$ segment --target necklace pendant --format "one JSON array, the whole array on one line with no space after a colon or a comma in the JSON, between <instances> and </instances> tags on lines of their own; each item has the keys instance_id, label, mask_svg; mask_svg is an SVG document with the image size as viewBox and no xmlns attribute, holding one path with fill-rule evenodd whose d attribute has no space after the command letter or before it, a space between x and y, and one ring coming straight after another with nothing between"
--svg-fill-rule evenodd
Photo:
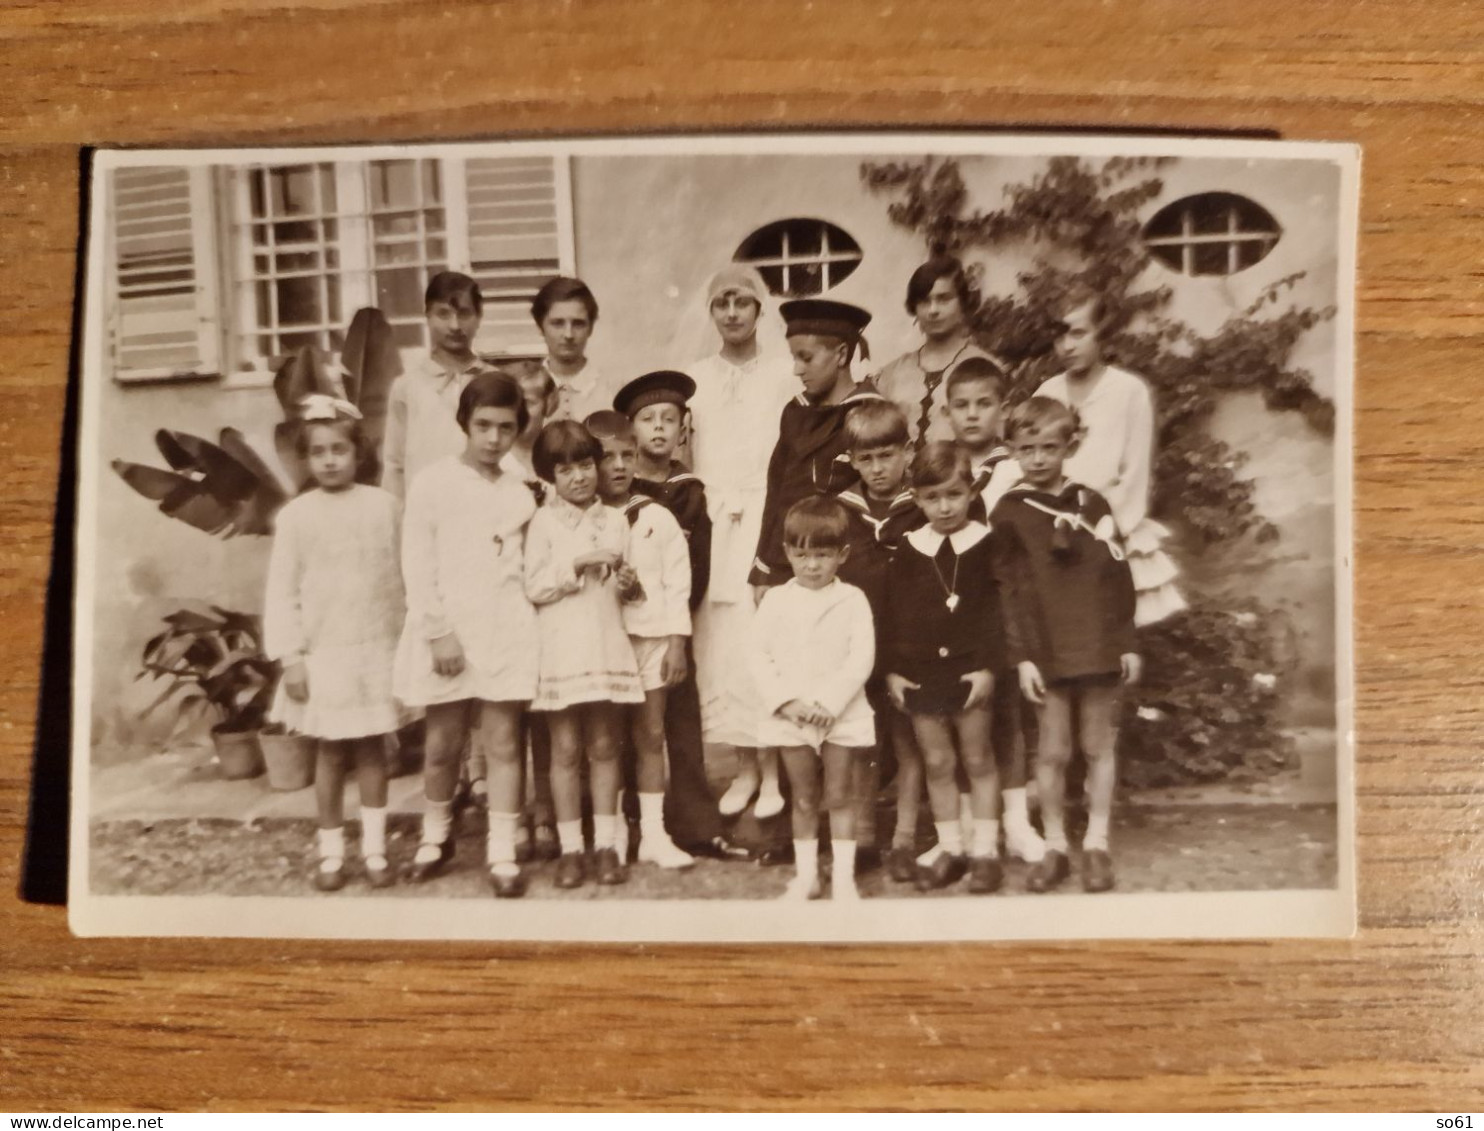
<instances>
[{"instance_id":1,"label":"necklace pendant","mask_svg":"<svg viewBox=\"0 0 1484 1131\"><path fill-rule=\"evenodd\" d=\"M950 613L955 612L960 602L960 596L955 592L948 594L945 604Z\"/></svg>"}]
</instances>

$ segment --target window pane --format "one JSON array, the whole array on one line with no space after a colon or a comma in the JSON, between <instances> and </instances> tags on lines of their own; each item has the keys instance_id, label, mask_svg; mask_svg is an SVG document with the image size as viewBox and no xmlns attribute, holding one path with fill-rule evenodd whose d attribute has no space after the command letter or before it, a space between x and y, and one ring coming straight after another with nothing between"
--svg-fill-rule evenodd
<instances>
[{"instance_id":1,"label":"window pane","mask_svg":"<svg viewBox=\"0 0 1484 1131\"><path fill-rule=\"evenodd\" d=\"M783 269L778 266L759 266L759 270L771 292L775 294L783 294Z\"/></svg>"},{"instance_id":2,"label":"window pane","mask_svg":"<svg viewBox=\"0 0 1484 1131\"><path fill-rule=\"evenodd\" d=\"M265 192L265 172L260 169L251 171L249 175L250 212L253 218L260 218L265 216L266 201Z\"/></svg>"},{"instance_id":3,"label":"window pane","mask_svg":"<svg viewBox=\"0 0 1484 1131\"><path fill-rule=\"evenodd\" d=\"M326 277L325 281L329 304L329 308L327 312L327 320L333 324L339 323L342 319L341 304L341 281L338 275L331 274Z\"/></svg>"},{"instance_id":4,"label":"window pane","mask_svg":"<svg viewBox=\"0 0 1484 1131\"><path fill-rule=\"evenodd\" d=\"M276 285L279 326L314 324L324 321L325 315L321 302L319 281L315 278L292 278L277 280Z\"/></svg>"},{"instance_id":5,"label":"window pane","mask_svg":"<svg viewBox=\"0 0 1484 1131\"><path fill-rule=\"evenodd\" d=\"M308 271L318 271L320 267L320 255L318 251L307 251L305 252L282 252L275 257L276 265L275 273L284 273Z\"/></svg>"},{"instance_id":6,"label":"window pane","mask_svg":"<svg viewBox=\"0 0 1484 1131\"><path fill-rule=\"evenodd\" d=\"M424 224L427 231L434 232L439 232L443 230L445 222L443 209L432 209L424 212Z\"/></svg>"},{"instance_id":7,"label":"window pane","mask_svg":"<svg viewBox=\"0 0 1484 1131\"><path fill-rule=\"evenodd\" d=\"M440 161L434 159L429 159L422 162L424 202L428 203L443 202Z\"/></svg>"},{"instance_id":8,"label":"window pane","mask_svg":"<svg viewBox=\"0 0 1484 1131\"><path fill-rule=\"evenodd\" d=\"M792 264L789 270L789 293L796 296L805 296L821 294L823 286L821 265L817 263L811 264Z\"/></svg>"},{"instance_id":9,"label":"window pane","mask_svg":"<svg viewBox=\"0 0 1484 1131\"><path fill-rule=\"evenodd\" d=\"M378 266L387 265L417 263L420 258L420 245L416 242L378 242L375 251L375 259Z\"/></svg>"},{"instance_id":10,"label":"window pane","mask_svg":"<svg viewBox=\"0 0 1484 1131\"><path fill-rule=\"evenodd\" d=\"M327 242L333 242L338 240L338 222L332 219L328 219L322 222L323 239Z\"/></svg>"},{"instance_id":11,"label":"window pane","mask_svg":"<svg viewBox=\"0 0 1484 1131\"><path fill-rule=\"evenodd\" d=\"M289 354L306 345L317 348L322 348L323 334L318 331L300 331L280 335L280 353Z\"/></svg>"},{"instance_id":12,"label":"window pane","mask_svg":"<svg viewBox=\"0 0 1484 1131\"><path fill-rule=\"evenodd\" d=\"M273 324L273 315L271 301L271 284L265 281L255 283L255 304L258 326L269 329Z\"/></svg>"},{"instance_id":13,"label":"window pane","mask_svg":"<svg viewBox=\"0 0 1484 1131\"><path fill-rule=\"evenodd\" d=\"M440 238L431 238L426 241L426 251L430 273L446 269L446 248L445 241Z\"/></svg>"},{"instance_id":14,"label":"window pane","mask_svg":"<svg viewBox=\"0 0 1484 1131\"><path fill-rule=\"evenodd\" d=\"M416 213L395 213L376 217L373 221L373 232L378 237L393 235L415 235L419 232Z\"/></svg>"},{"instance_id":15,"label":"window pane","mask_svg":"<svg viewBox=\"0 0 1484 1131\"><path fill-rule=\"evenodd\" d=\"M377 305L389 318L421 313L424 287L422 272L418 267L398 270L380 270L376 271Z\"/></svg>"},{"instance_id":16,"label":"window pane","mask_svg":"<svg viewBox=\"0 0 1484 1131\"><path fill-rule=\"evenodd\" d=\"M275 215L284 216L300 215L317 211L318 197L318 176L315 166L295 166L272 170L274 186L273 209Z\"/></svg>"},{"instance_id":17,"label":"window pane","mask_svg":"<svg viewBox=\"0 0 1484 1131\"><path fill-rule=\"evenodd\" d=\"M370 173L372 208L377 209L389 207L406 207L418 203L418 182L416 162L408 160L372 162Z\"/></svg>"},{"instance_id":18,"label":"window pane","mask_svg":"<svg viewBox=\"0 0 1484 1131\"><path fill-rule=\"evenodd\" d=\"M308 221L291 222L274 224L273 229L274 242L280 244L304 243L315 242L318 236L318 224Z\"/></svg>"},{"instance_id":19,"label":"window pane","mask_svg":"<svg viewBox=\"0 0 1484 1131\"><path fill-rule=\"evenodd\" d=\"M1196 275L1223 275L1228 273L1228 244L1221 242L1194 245L1194 265L1192 273Z\"/></svg>"},{"instance_id":20,"label":"window pane","mask_svg":"<svg viewBox=\"0 0 1484 1131\"><path fill-rule=\"evenodd\" d=\"M268 225L264 224L254 224L252 227L252 233L253 243L258 246L267 245L269 238L268 229Z\"/></svg>"},{"instance_id":21,"label":"window pane","mask_svg":"<svg viewBox=\"0 0 1484 1131\"><path fill-rule=\"evenodd\" d=\"M822 226L816 222L803 221L791 223L788 227L788 253L791 258L801 256L816 256L822 253Z\"/></svg>"}]
</instances>

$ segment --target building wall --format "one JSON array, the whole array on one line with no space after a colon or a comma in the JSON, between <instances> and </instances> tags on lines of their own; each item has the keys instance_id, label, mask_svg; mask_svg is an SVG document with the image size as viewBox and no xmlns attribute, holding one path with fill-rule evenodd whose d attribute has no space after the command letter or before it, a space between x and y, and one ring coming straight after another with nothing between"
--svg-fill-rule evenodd
<instances>
[{"instance_id":1,"label":"building wall","mask_svg":"<svg viewBox=\"0 0 1484 1131\"><path fill-rule=\"evenodd\" d=\"M597 294L601 313L589 354L607 370L633 375L662 366L682 366L716 349L704 301L705 282L755 229L778 219L815 216L846 229L863 249L861 266L830 294L872 310L870 370L919 343L903 303L907 277L924 256L921 241L888 221L887 200L864 189L857 156L577 157L571 164L577 270ZM226 424L240 428L266 452L279 411L270 389L227 389L215 381L124 387L105 379L101 388L106 438L99 484L99 576L95 625L94 721L99 744L115 750L141 749L160 739L170 719L141 724L136 712L153 694L133 681L139 650L163 613L192 597L250 611L259 609L268 546L264 538L217 539L156 514L105 465L112 458L159 463L151 436L160 426L211 436ZM1231 398L1216 418L1216 432L1249 453L1260 507L1281 529L1277 561L1238 582L1250 591L1296 596L1294 613L1306 699L1295 707L1300 715L1319 709L1333 678L1332 482L1325 472L1333 447L1294 417L1273 417L1255 397ZM1339 181L1331 166L1284 163L1280 177L1266 161L1180 161L1159 171L1165 188L1148 213L1191 193L1219 189L1248 195L1273 213L1285 235L1263 262L1230 278L1187 278L1152 264L1148 282L1171 285L1173 313L1206 332L1251 303L1272 282L1299 270L1308 274L1283 301L1322 305L1335 293L1336 259L1330 242ZM974 206L1000 206L1006 185L1027 181L1043 167L1043 159L984 157L960 162ZM1308 334L1296 354L1323 393L1333 391L1333 326L1327 323ZM987 290L1008 291L1029 261L1024 249L1007 251L984 265ZM783 351L781 326L774 315L762 330L768 346ZM1301 472L1315 493L1300 500L1286 487Z\"/></svg>"}]
</instances>

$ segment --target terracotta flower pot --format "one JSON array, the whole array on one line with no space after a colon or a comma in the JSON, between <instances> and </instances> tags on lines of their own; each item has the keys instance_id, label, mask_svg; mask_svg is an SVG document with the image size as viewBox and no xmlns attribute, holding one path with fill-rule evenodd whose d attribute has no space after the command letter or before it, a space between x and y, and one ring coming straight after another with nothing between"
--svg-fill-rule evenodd
<instances>
[{"instance_id":1,"label":"terracotta flower pot","mask_svg":"<svg viewBox=\"0 0 1484 1131\"><path fill-rule=\"evenodd\" d=\"M251 779L263 773L264 766L258 733L254 731L233 732L213 729L211 735L223 776L232 780Z\"/></svg>"},{"instance_id":2,"label":"terracotta flower pot","mask_svg":"<svg viewBox=\"0 0 1484 1131\"><path fill-rule=\"evenodd\" d=\"M279 791L294 791L303 789L314 783L316 747L314 739L302 735L260 732L259 740L270 788Z\"/></svg>"}]
</instances>

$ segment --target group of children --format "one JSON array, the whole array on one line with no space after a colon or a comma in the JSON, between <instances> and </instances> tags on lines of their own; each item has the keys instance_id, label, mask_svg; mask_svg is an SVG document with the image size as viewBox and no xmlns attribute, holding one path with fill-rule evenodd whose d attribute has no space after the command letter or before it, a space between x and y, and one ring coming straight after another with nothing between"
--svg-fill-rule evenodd
<instances>
[{"instance_id":1,"label":"group of children","mask_svg":"<svg viewBox=\"0 0 1484 1131\"><path fill-rule=\"evenodd\" d=\"M694 382L683 373L659 370L619 387L608 406L576 419L553 399L553 381L456 366L471 350L473 328L455 316L480 304L474 281L445 272L428 286L428 321L448 384L389 429L385 469L407 479L405 507L389 492L354 481L364 441L356 409L328 396L305 404L299 445L314 485L281 511L270 565L266 623L269 653L285 665L275 714L320 742L316 784L320 831L316 887L334 891L348 879L341 796L351 763L360 786L362 870L373 886L394 883L386 855L383 740L412 710L426 716L423 833L405 879L421 883L453 859L453 804L467 745L483 769L489 885L500 898L525 893L523 822L528 752L543 745L557 837L556 886L624 883L629 849L621 801L627 779L638 799L638 859L672 869L695 863L666 831L666 799L679 769L704 786L698 728L683 708L695 698L690 622L710 563L704 487L677 459ZM991 359L968 358L948 374L944 409L954 438L914 443L906 414L850 372L869 314L845 303L798 299L781 306L800 393L782 409L752 577L758 606L741 656L759 696L759 745L778 751L786 776L795 871L787 897L856 899L857 826L871 828L883 761L895 761L897 823L885 861L891 879L935 891L967 878L972 893L1001 887L1001 843L1031 864L1026 887L1047 892L1070 875L1063 801L1075 719L1088 764L1089 823L1080 860L1083 888L1100 892L1114 885L1108 842L1120 684L1138 679L1133 584L1108 503L1062 471L1083 434L1075 410L1041 395L1003 413L1003 373ZM459 448L414 470L407 449L410 415L436 416L450 405ZM1045 840L1030 823L1019 701L1034 703L1040 726L1035 767ZM937 844L918 855L917 820L925 788ZM819 864L824 815L833 867L826 878Z\"/></svg>"}]
</instances>

